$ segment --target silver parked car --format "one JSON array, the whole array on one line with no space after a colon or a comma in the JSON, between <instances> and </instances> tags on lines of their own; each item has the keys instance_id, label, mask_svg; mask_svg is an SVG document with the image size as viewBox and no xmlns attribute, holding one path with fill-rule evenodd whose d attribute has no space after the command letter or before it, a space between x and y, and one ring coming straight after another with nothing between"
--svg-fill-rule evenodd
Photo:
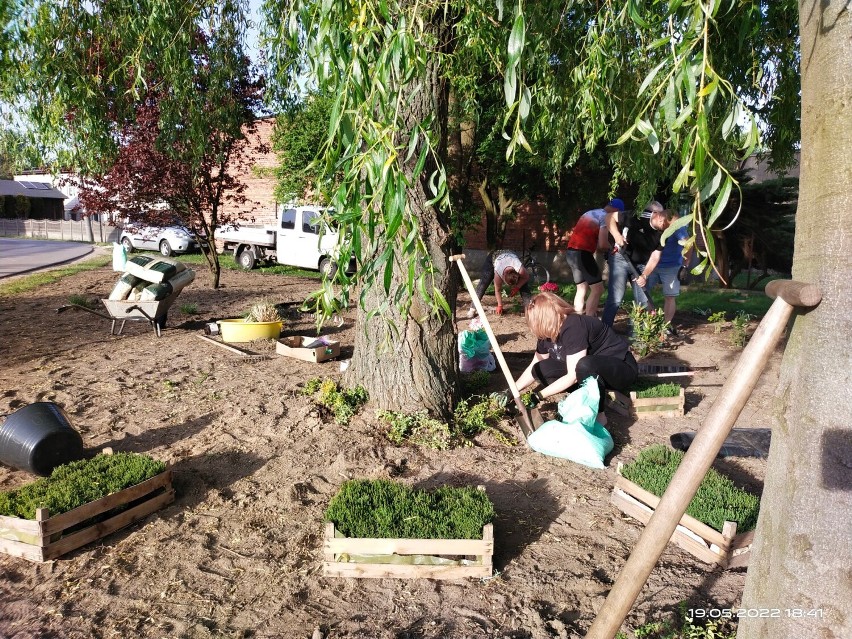
<instances>
[{"instance_id":1,"label":"silver parked car","mask_svg":"<svg viewBox=\"0 0 852 639\"><path fill-rule=\"evenodd\" d=\"M185 253L199 249L199 244L195 235L188 229L180 225L172 225L166 227L144 226L128 226L123 229L120 239L126 250L130 252L135 249L156 250L166 257L176 254Z\"/></svg>"}]
</instances>

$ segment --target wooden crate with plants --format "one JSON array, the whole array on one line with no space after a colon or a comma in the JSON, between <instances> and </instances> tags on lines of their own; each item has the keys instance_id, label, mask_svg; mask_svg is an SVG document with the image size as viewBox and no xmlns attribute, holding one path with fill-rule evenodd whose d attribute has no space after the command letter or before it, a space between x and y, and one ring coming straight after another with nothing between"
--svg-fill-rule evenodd
<instances>
[{"instance_id":1,"label":"wooden crate with plants","mask_svg":"<svg viewBox=\"0 0 852 639\"><path fill-rule=\"evenodd\" d=\"M464 487L460 488L442 487L432 491L414 489L389 480L354 480L345 483L330 503L326 513L326 529L324 551L324 573L330 576L366 578L420 578L443 579L480 578L492 576L494 507L482 488Z\"/></svg>"},{"instance_id":2,"label":"wooden crate with plants","mask_svg":"<svg viewBox=\"0 0 852 639\"><path fill-rule=\"evenodd\" d=\"M685 407L685 393L683 388L680 384L671 382L661 382L657 380L640 378L634 386L629 395L631 415L635 418L652 417L666 417L683 416Z\"/></svg>"},{"instance_id":3,"label":"wooden crate with plants","mask_svg":"<svg viewBox=\"0 0 852 639\"><path fill-rule=\"evenodd\" d=\"M34 561L45 561L59 557L131 524L158 510L175 500L170 471L164 464L144 455L125 453L114 454L107 448L104 455L56 467L50 476L0 495L0 552Z\"/></svg>"},{"instance_id":4,"label":"wooden crate with plants","mask_svg":"<svg viewBox=\"0 0 852 639\"><path fill-rule=\"evenodd\" d=\"M747 567L759 508L759 498L734 485L730 479L711 469L705 477L672 536L670 541L704 562L730 568ZM661 445L644 449L634 463L618 466L618 475L610 501L625 514L645 524L649 521L684 454Z\"/></svg>"}]
</instances>

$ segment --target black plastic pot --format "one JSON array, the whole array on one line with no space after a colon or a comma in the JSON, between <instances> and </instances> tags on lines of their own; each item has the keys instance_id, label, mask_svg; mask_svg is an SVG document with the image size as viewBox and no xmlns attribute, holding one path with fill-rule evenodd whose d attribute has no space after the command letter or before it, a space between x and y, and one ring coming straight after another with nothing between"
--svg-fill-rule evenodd
<instances>
[{"instance_id":1,"label":"black plastic pot","mask_svg":"<svg viewBox=\"0 0 852 639\"><path fill-rule=\"evenodd\" d=\"M0 463L46 477L58 465L82 459L84 454L82 438L70 424L66 414L58 405L50 402L38 402L26 406L8 415L0 428Z\"/></svg>"}]
</instances>

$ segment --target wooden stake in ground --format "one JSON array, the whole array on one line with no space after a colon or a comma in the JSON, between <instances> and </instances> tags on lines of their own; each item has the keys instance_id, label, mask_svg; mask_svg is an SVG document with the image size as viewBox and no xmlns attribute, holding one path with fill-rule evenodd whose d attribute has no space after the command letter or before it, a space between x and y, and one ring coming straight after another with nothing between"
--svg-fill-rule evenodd
<instances>
[{"instance_id":1,"label":"wooden stake in ground","mask_svg":"<svg viewBox=\"0 0 852 639\"><path fill-rule=\"evenodd\" d=\"M506 379L520 418L518 423L525 439L544 422L539 410L535 408L530 408L523 404L517 387L484 311L475 289L463 262L465 255L450 256L450 261L457 263L465 284L471 297L472 302L478 313L495 354L495 356Z\"/></svg>"},{"instance_id":2,"label":"wooden stake in ground","mask_svg":"<svg viewBox=\"0 0 852 639\"><path fill-rule=\"evenodd\" d=\"M612 639L616 634L655 566L684 513L751 394L761 373L778 342L795 307L814 307L821 301L821 293L816 286L793 281L776 280L767 284L766 293L775 300L753 335L723 387L658 505L591 627L586 639Z\"/></svg>"}]
</instances>

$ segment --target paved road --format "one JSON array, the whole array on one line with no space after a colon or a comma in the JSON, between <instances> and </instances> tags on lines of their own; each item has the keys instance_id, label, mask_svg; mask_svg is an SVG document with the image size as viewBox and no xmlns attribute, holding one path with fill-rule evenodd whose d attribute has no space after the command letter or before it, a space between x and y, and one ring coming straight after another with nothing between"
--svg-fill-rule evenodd
<instances>
[{"instance_id":1,"label":"paved road","mask_svg":"<svg viewBox=\"0 0 852 639\"><path fill-rule=\"evenodd\" d=\"M0 239L0 279L72 261L93 253L93 245L83 243L52 241L20 239Z\"/></svg>"}]
</instances>

